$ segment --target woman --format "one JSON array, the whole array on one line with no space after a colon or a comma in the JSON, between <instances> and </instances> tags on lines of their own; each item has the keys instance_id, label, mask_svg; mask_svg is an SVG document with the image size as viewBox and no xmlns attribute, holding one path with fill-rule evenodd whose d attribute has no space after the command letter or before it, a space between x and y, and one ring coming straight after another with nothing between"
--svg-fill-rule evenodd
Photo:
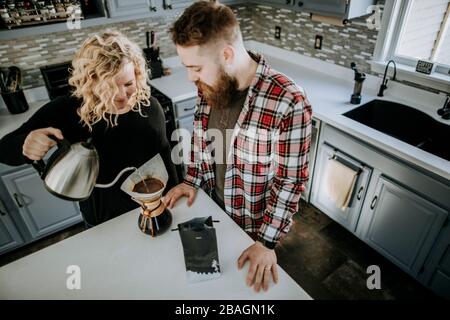
<instances>
[{"instance_id":1,"label":"woman","mask_svg":"<svg viewBox=\"0 0 450 320\"><path fill-rule=\"evenodd\" d=\"M101 34L92 36L84 42L72 61L73 68L69 83L74 89L72 95L55 99L42 107L23 125L0 140L0 162L10 165L19 165L32 161L42 159L45 155L56 143L50 136L60 139L66 138L70 143L85 141L90 137L98 152L100 168L97 183L110 183L122 169L132 166L139 167L160 152L170 177L166 191L178 183L175 168L171 160L169 143L166 137L164 112L156 99L150 97L150 89L147 84L148 76L146 64L139 46L117 31L108 31ZM96 225L139 206L127 194L120 190L121 183L127 178L125 174L114 186L105 189L95 188L88 200L80 202L80 207L87 226Z\"/></svg>"}]
</instances>

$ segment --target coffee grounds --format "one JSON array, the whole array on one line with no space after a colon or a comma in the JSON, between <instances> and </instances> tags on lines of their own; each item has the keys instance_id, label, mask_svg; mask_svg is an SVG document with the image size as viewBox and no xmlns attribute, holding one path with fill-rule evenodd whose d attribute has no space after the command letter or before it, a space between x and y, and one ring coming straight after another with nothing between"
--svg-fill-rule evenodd
<instances>
[{"instance_id":1,"label":"coffee grounds","mask_svg":"<svg viewBox=\"0 0 450 320\"><path fill-rule=\"evenodd\" d=\"M154 193L160 190L164 187L164 185L159 179L153 178L147 178L135 185L132 191L134 192L146 194Z\"/></svg>"}]
</instances>

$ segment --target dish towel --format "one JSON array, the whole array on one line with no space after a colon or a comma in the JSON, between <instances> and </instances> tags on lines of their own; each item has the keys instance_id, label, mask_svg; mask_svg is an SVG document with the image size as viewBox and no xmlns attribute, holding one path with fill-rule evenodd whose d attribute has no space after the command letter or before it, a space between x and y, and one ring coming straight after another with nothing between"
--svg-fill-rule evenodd
<instances>
[{"instance_id":1,"label":"dish towel","mask_svg":"<svg viewBox=\"0 0 450 320\"><path fill-rule=\"evenodd\" d=\"M325 190L330 200L334 202L335 205L343 211L347 208L351 198L356 181L358 172L346 166L333 158L332 158L327 161L324 180Z\"/></svg>"}]
</instances>

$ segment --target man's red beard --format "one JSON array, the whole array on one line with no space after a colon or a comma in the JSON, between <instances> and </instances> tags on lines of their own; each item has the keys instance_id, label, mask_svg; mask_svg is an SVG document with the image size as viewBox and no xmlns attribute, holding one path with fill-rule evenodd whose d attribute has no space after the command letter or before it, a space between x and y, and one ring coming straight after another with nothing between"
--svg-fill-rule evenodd
<instances>
[{"instance_id":1,"label":"man's red beard","mask_svg":"<svg viewBox=\"0 0 450 320\"><path fill-rule=\"evenodd\" d=\"M204 97L209 106L216 108L225 108L229 106L231 102L233 97L238 89L238 83L236 78L229 76L222 68L219 70L220 74L219 77L214 86L207 85L207 84L199 80L195 81L195 83L199 90L203 93L203 97Z\"/></svg>"}]
</instances>

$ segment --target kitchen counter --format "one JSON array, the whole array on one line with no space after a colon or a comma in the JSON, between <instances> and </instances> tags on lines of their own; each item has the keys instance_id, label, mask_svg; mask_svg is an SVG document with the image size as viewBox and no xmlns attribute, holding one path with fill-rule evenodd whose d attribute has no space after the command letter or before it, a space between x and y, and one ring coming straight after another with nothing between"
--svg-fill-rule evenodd
<instances>
[{"instance_id":1,"label":"kitchen counter","mask_svg":"<svg viewBox=\"0 0 450 320\"><path fill-rule=\"evenodd\" d=\"M12 131L18 128L21 124L25 122L42 106L46 103L50 101L49 99L40 100L28 103L30 108L25 112L18 114L12 114L5 108L0 108L0 138Z\"/></svg>"},{"instance_id":2,"label":"kitchen counter","mask_svg":"<svg viewBox=\"0 0 450 320\"><path fill-rule=\"evenodd\" d=\"M279 268L279 282L275 286L272 282L268 291L257 293L244 283L249 263L241 270L237 270L237 260L242 251L253 243L249 236L200 189L191 208L186 206L186 197L179 201L172 211L174 219L171 228L194 217L211 216L219 222L215 224L222 275L216 279L194 283L187 282L182 245L177 231L168 231L160 236L153 238L141 232L137 224L139 208L100 225L92 228L0 268L0 299L174 299L213 299L233 300L252 299L312 299L283 269ZM70 274L65 272L70 265L79 265L81 272L81 290L70 290L66 288L66 282Z\"/></svg>"},{"instance_id":3,"label":"kitchen counter","mask_svg":"<svg viewBox=\"0 0 450 320\"><path fill-rule=\"evenodd\" d=\"M282 49L252 41L247 41L246 47L263 54L273 68L285 74L300 86L304 88L307 96L313 106L313 116L345 132L394 155L399 158L449 181L450 181L450 162L369 127L344 116L342 114L359 106L349 103L354 84L354 74L352 70L338 65L305 56ZM367 75L363 88L361 105L375 99L387 100L405 104L425 112L438 121L445 124L450 125L450 120L444 120L438 116L436 111L443 106L445 97L395 82L390 81L384 97L380 98L376 96L381 79L371 75ZM167 95L174 102L196 97L197 92L195 86L189 82L185 68L180 65L172 69L172 75L159 79L151 80L150 84ZM407 114L404 118L407 122Z\"/></svg>"}]
</instances>

